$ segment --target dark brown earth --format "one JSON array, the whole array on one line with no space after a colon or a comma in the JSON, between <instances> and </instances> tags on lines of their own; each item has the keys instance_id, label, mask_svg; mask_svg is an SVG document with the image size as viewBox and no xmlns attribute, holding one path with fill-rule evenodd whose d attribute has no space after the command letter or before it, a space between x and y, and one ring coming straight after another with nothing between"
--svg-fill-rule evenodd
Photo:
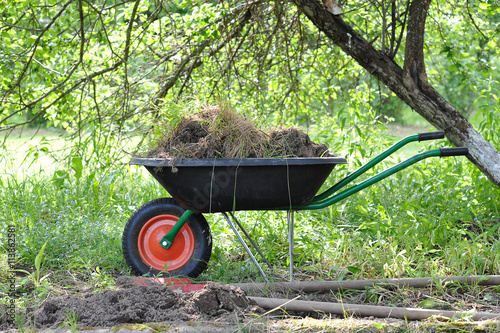
<instances>
[{"instance_id":1,"label":"dark brown earth","mask_svg":"<svg viewBox=\"0 0 500 333\"><path fill-rule=\"evenodd\" d=\"M314 143L307 134L299 129L293 127L280 130L273 130L268 133L263 132L247 119L227 108L226 107L209 107L199 112L184 118L172 129L166 128L164 135L145 156L151 158L272 158L283 157L320 157L335 156L330 154L326 145Z\"/></svg>"},{"instance_id":2,"label":"dark brown earth","mask_svg":"<svg viewBox=\"0 0 500 333\"><path fill-rule=\"evenodd\" d=\"M48 297L39 308L28 308L26 315L26 322L33 322L37 328L58 328L67 320L69 315L76 314L79 327L106 327L126 323L142 323L180 321L191 321L195 322L208 320L212 321L216 320L224 322L225 318L234 322L235 317L244 316L250 313L260 313L261 309L256 306L246 297L244 292L239 288L219 283L210 282L201 290L184 294L175 292L173 289L159 285L151 286L139 286L131 284L117 282L118 289L94 293L87 293L79 295L69 295L57 297ZM13 323L0 320L0 330L15 327Z\"/></svg>"},{"instance_id":3,"label":"dark brown earth","mask_svg":"<svg viewBox=\"0 0 500 333\"><path fill-rule=\"evenodd\" d=\"M116 282L116 290L112 290L55 296L47 298L39 306L27 307L24 320L26 325L37 328L54 329L68 324L68 319L76 313L77 327L115 327L122 324L192 322L224 324L225 329L230 331L258 319L261 326L256 325L256 331L288 331L304 325L304 319L307 326L314 325L324 328L327 323L336 328L358 324L365 328L375 325L389 324L395 327L394 332L406 332L408 327L416 323L408 323L403 320L368 318L364 320L338 317L340 321L336 322L333 316L322 313L269 311L266 316L263 309L255 305L240 288L220 283L210 282L201 290L184 294L160 285L138 286L132 283L131 277L119 277ZM365 304L418 308L425 304L437 310L443 310L489 312L500 313L500 295L497 287L449 288L441 291L432 287L418 289L374 286L365 290L323 293L283 292L275 291L257 292L255 296L318 301L338 303ZM0 330L17 328L14 323L5 319L5 309L0 309ZM419 325L430 325L432 333L442 323L426 320ZM497 322L489 322L494 328L486 332L494 332L500 327ZM439 332L457 332L454 327L444 329ZM285 329L267 330L271 324ZM470 332L477 324L469 323L467 328ZM380 332L372 327L368 332ZM416 332L427 332L428 330L416 330ZM294 322L302 317L303 322Z\"/></svg>"}]
</instances>

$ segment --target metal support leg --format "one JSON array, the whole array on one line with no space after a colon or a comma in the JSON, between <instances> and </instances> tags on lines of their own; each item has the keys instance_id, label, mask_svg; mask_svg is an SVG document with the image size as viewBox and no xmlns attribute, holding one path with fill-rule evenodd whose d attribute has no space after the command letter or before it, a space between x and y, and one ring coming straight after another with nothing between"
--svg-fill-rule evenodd
<instances>
[{"instance_id":1,"label":"metal support leg","mask_svg":"<svg viewBox=\"0 0 500 333\"><path fill-rule=\"evenodd\" d=\"M289 259L290 265L289 263L290 271L290 282L294 281L293 280L294 266L294 217L294 211L287 211L288 229L289 252Z\"/></svg>"},{"instance_id":2,"label":"metal support leg","mask_svg":"<svg viewBox=\"0 0 500 333\"><path fill-rule=\"evenodd\" d=\"M223 213L222 213L229 225L243 246L253 262L260 272L263 277L264 277L265 281L269 283L269 281L266 275L259 264L247 245L246 244L236 228L235 227L228 216L224 211Z\"/></svg>"},{"instance_id":3,"label":"metal support leg","mask_svg":"<svg viewBox=\"0 0 500 333\"><path fill-rule=\"evenodd\" d=\"M255 249L260 255L266 263L271 270L272 268L272 266L265 256L263 254L260 249L250 236L248 233L239 222L232 212L230 214L233 220L238 226L245 235L247 238L251 243Z\"/></svg>"}]
</instances>

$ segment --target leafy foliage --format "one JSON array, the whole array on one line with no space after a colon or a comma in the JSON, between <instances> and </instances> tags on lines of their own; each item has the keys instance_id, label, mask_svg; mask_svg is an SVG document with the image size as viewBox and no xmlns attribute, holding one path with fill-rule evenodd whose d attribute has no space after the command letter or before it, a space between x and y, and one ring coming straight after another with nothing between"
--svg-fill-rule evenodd
<instances>
[{"instance_id":1,"label":"leafy foliage","mask_svg":"<svg viewBox=\"0 0 500 333\"><path fill-rule=\"evenodd\" d=\"M2 104L0 123L4 130L23 124L55 126L77 136L69 158L79 157L88 164L97 162L102 167L109 166L121 151L110 147L123 147L128 135L147 132L159 118L170 118L169 105L177 100L194 98L210 102L220 99L227 100L238 108L262 121L313 127L325 121L331 121L342 131L362 132L372 124L404 120L409 110L396 97L327 40L293 5L285 1L220 2L160 1L146 3L139 1L46 1L40 4L27 0L16 0L16 7L0 2L1 32L0 55L0 93ZM449 1L432 3L426 43L427 64L429 79L441 93L466 115L478 120L480 132L491 142L497 142L498 99L499 83L496 77L499 59L496 53L500 9L496 0L490 3ZM402 63L405 17L408 7L405 1L385 1L349 3L344 7L344 20L363 31L366 38L393 56L396 62Z\"/></svg>"}]
</instances>

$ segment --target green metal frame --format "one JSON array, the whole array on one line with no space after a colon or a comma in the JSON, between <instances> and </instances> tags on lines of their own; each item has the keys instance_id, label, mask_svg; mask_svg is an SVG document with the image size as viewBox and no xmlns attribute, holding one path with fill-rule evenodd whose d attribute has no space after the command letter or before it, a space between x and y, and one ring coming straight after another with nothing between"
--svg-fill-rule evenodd
<instances>
[{"instance_id":1,"label":"green metal frame","mask_svg":"<svg viewBox=\"0 0 500 333\"><path fill-rule=\"evenodd\" d=\"M342 186L334 189L335 185L331 188L323 193L315 197L311 203L307 205L292 207L292 210L304 210L321 209L336 203L362 190L367 187L372 185L426 158L440 156L442 152L438 149L434 149L418 154L407 160L364 181L342 192L332 196L333 192L339 188L345 186L348 182L343 183ZM328 192L331 196L326 197L322 194ZM357 178L355 176L351 179Z\"/></svg>"},{"instance_id":2,"label":"green metal frame","mask_svg":"<svg viewBox=\"0 0 500 333\"><path fill-rule=\"evenodd\" d=\"M352 181L376 165L401 148L409 143L414 142L419 140L419 135L417 134L406 137L395 144L379 155L374 158L366 164L343 179L337 183L321 194L316 196L312 201L313 202L321 201L327 198Z\"/></svg>"},{"instance_id":3,"label":"green metal frame","mask_svg":"<svg viewBox=\"0 0 500 333\"><path fill-rule=\"evenodd\" d=\"M372 177L337 194L339 190L381 162L389 156L409 143L424 140L417 134L406 137L401 140L373 159L322 193L314 197L311 203L302 206L284 207L276 210L306 210L321 209L334 204L394 174L426 158L442 156L442 153L440 149L429 150L416 155ZM187 221L191 215L196 213L190 210L186 210L173 227L160 241L160 245L167 249L171 246L177 234Z\"/></svg>"},{"instance_id":4,"label":"green metal frame","mask_svg":"<svg viewBox=\"0 0 500 333\"><path fill-rule=\"evenodd\" d=\"M441 151L438 149L430 150L416 155L403 162L400 163L340 193L336 194L339 190L381 162L395 152L411 142L420 141L420 136L417 134L404 138L383 152L355 171L350 174L322 193L314 197L312 201L308 205L291 207L294 210L304 210L321 209L336 203L394 174L426 158L441 156ZM289 206L286 210L290 210Z\"/></svg>"},{"instance_id":5,"label":"green metal frame","mask_svg":"<svg viewBox=\"0 0 500 333\"><path fill-rule=\"evenodd\" d=\"M177 234L187 221L191 215L193 215L195 212L191 210L186 210L181 216L172 229L160 240L160 244L163 248L168 249L170 248Z\"/></svg>"}]
</instances>

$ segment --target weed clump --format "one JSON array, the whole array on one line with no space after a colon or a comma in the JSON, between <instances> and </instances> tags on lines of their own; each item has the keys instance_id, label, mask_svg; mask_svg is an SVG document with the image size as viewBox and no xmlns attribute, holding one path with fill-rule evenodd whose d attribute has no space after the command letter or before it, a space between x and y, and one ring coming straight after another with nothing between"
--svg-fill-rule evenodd
<instances>
[{"instance_id":1,"label":"weed clump","mask_svg":"<svg viewBox=\"0 0 500 333\"><path fill-rule=\"evenodd\" d=\"M248 119L236 113L227 106L209 106L204 108L199 112L184 117L172 128L166 128L153 149L146 153L146 157L153 158L171 158L175 159L190 158L263 158L294 157L329 157L335 155L329 154L327 145L314 143L307 134L296 128L290 128L272 131L267 133L259 129Z\"/></svg>"}]
</instances>

